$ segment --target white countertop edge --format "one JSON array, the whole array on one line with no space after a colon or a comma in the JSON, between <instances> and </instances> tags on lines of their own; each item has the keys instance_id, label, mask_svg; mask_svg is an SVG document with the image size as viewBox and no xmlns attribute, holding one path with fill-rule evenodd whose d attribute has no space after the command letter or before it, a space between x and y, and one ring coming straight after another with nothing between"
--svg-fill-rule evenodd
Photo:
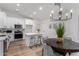
<instances>
[{"instance_id":1,"label":"white countertop edge","mask_svg":"<svg viewBox=\"0 0 79 59\"><path fill-rule=\"evenodd\" d=\"M26 35L42 35L42 33L26 33Z\"/></svg>"}]
</instances>

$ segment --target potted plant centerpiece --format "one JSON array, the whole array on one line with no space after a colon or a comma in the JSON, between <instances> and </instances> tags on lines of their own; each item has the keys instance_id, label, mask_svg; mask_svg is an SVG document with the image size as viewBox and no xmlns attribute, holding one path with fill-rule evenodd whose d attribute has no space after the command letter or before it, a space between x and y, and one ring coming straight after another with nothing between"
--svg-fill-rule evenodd
<instances>
[{"instance_id":1,"label":"potted plant centerpiece","mask_svg":"<svg viewBox=\"0 0 79 59\"><path fill-rule=\"evenodd\" d=\"M62 24L63 23L59 23L56 27L55 29L57 37L57 41L55 42L62 43L63 41L63 37L65 32L64 23Z\"/></svg>"}]
</instances>

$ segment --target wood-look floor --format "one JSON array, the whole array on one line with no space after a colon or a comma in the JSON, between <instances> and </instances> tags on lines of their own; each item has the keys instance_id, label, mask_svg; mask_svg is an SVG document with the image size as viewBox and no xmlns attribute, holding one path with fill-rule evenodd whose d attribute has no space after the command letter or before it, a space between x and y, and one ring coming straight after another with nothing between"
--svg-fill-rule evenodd
<instances>
[{"instance_id":1,"label":"wood-look floor","mask_svg":"<svg viewBox=\"0 0 79 59\"><path fill-rule=\"evenodd\" d=\"M9 48L7 49L9 50L5 52L5 55L8 56L41 56L42 54L42 46L40 46L34 47L36 46L32 47L32 49L26 46L25 41L22 40L22 41L11 42Z\"/></svg>"}]
</instances>

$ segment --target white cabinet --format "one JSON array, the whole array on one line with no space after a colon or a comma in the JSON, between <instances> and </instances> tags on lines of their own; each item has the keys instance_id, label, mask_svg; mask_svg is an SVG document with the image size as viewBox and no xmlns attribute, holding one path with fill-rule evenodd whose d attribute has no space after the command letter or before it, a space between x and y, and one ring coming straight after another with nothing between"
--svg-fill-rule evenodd
<instances>
[{"instance_id":1,"label":"white cabinet","mask_svg":"<svg viewBox=\"0 0 79 59\"><path fill-rule=\"evenodd\" d=\"M7 20L6 24L7 22L7 27L12 27L13 29L15 24L19 24L22 25L23 29L24 27L24 19L20 19L20 18L7 16Z\"/></svg>"},{"instance_id":2,"label":"white cabinet","mask_svg":"<svg viewBox=\"0 0 79 59\"><path fill-rule=\"evenodd\" d=\"M26 33L32 33L33 25L26 25Z\"/></svg>"}]
</instances>

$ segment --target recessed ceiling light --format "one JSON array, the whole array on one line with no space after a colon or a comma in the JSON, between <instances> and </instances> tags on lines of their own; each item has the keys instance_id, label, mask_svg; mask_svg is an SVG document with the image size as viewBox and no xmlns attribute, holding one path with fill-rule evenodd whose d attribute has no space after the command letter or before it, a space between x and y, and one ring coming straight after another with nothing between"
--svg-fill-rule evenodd
<instances>
[{"instance_id":1,"label":"recessed ceiling light","mask_svg":"<svg viewBox=\"0 0 79 59\"><path fill-rule=\"evenodd\" d=\"M36 15L36 12L33 12L34 15Z\"/></svg>"},{"instance_id":2,"label":"recessed ceiling light","mask_svg":"<svg viewBox=\"0 0 79 59\"><path fill-rule=\"evenodd\" d=\"M39 10L42 10L43 8L44 7L39 7Z\"/></svg>"},{"instance_id":3,"label":"recessed ceiling light","mask_svg":"<svg viewBox=\"0 0 79 59\"><path fill-rule=\"evenodd\" d=\"M15 5L18 7L21 5L18 3Z\"/></svg>"},{"instance_id":4,"label":"recessed ceiling light","mask_svg":"<svg viewBox=\"0 0 79 59\"><path fill-rule=\"evenodd\" d=\"M73 11L71 8L70 12L72 13Z\"/></svg>"},{"instance_id":5,"label":"recessed ceiling light","mask_svg":"<svg viewBox=\"0 0 79 59\"><path fill-rule=\"evenodd\" d=\"M19 9L16 9L16 11L19 11Z\"/></svg>"}]
</instances>

